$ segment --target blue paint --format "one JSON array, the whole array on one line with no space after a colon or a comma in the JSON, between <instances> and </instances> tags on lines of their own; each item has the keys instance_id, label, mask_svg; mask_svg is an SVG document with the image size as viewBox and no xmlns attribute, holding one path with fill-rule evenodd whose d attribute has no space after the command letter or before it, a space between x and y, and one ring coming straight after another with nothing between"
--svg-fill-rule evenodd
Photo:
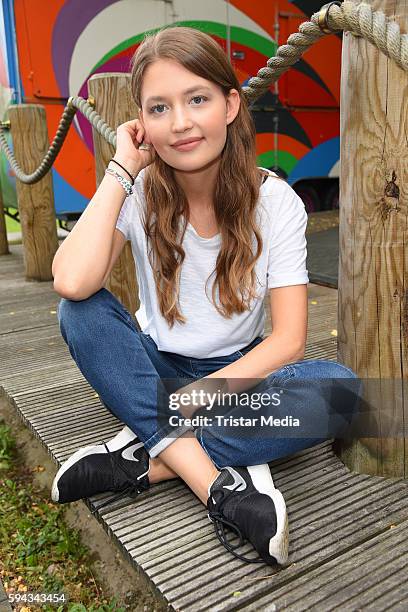
<instances>
[{"instance_id":1,"label":"blue paint","mask_svg":"<svg viewBox=\"0 0 408 612\"><path fill-rule=\"evenodd\" d=\"M52 172L55 208L57 217L68 212L83 212L89 202L90 201L77 191L53 168Z\"/></svg>"},{"instance_id":2,"label":"blue paint","mask_svg":"<svg viewBox=\"0 0 408 612\"><path fill-rule=\"evenodd\" d=\"M14 4L13 0L2 0L2 5L3 11L6 42L8 69L9 83L14 92L12 99L12 103L22 103L24 97L22 84L19 73L15 23L14 8Z\"/></svg>"},{"instance_id":3,"label":"blue paint","mask_svg":"<svg viewBox=\"0 0 408 612\"><path fill-rule=\"evenodd\" d=\"M337 162L340 156L340 137L335 137L313 148L304 156L300 159L288 177L287 182L291 185L302 179L327 177L332 168Z\"/></svg>"}]
</instances>

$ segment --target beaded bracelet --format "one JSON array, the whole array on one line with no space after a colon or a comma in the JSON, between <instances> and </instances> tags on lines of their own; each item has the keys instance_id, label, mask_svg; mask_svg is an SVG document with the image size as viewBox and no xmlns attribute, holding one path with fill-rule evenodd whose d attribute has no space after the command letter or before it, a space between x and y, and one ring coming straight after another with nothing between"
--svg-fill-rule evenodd
<instances>
[{"instance_id":1,"label":"beaded bracelet","mask_svg":"<svg viewBox=\"0 0 408 612\"><path fill-rule=\"evenodd\" d=\"M129 177L133 186L134 183L134 177L127 171L125 167L120 164L119 162L112 158L112 159L109 160L109 162L113 162L119 166Z\"/></svg>"},{"instance_id":2,"label":"beaded bracelet","mask_svg":"<svg viewBox=\"0 0 408 612\"><path fill-rule=\"evenodd\" d=\"M106 173L110 174L115 177L122 186L127 194L128 196L132 195L132 184L120 174L110 168L106 168L105 173L106 175Z\"/></svg>"}]
</instances>

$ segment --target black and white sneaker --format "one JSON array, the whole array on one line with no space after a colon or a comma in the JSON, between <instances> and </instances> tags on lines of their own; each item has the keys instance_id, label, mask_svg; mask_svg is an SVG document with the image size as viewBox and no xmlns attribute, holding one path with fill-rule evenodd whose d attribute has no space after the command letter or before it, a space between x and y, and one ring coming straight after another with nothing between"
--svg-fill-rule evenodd
<instances>
[{"instance_id":1,"label":"black and white sneaker","mask_svg":"<svg viewBox=\"0 0 408 612\"><path fill-rule=\"evenodd\" d=\"M149 488L148 474L150 467L150 458L143 444L132 430L126 426L113 439L106 443L85 447L78 450L60 467L53 481L51 495L53 502L65 503L91 497L96 494L109 491L120 492L120 496L128 495L134 496ZM115 500L117 497L108 500L109 503ZM98 509L107 504L102 504Z\"/></svg>"},{"instance_id":2,"label":"black and white sneaker","mask_svg":"<svg viewBox=\"0 0 408 612\"><path fill-rule=\"evenodd\" d=\"M225 467L209 488L209 495L207 503L208 516L214 524L216 534L221 543L235 556L244 561L253 563L284 564L288 557L289 528L285 501L281 492L275 488L268 464L254 466L242 467ZM261 558L256 559L247 558L237 553L235 549L244 544L246 539L253 545ZM234 546L227 540L225 533L224 526L228 527L237 534L240 540L239 544Z\"/></svg>"}]
</instances>

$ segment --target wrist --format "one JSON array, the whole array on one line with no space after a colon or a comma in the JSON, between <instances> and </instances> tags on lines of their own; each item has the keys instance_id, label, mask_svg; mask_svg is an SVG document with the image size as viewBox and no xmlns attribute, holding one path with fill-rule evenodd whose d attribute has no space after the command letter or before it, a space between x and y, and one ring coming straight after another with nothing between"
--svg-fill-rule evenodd
<instances>
[{"instance_id":1,"label":"wrist","mask_svg":"<svg viewBox=\"0 0 408 612\"><path fill-rule=\"evenodd\" d=\"M115 154L112 159L116 161L122 165L135 179L140 171L140 165L134 160ZM115 164L113 164L122 173L124 172Z\"/></svg>"},{"instance_id":2,"label":"wrist","mask_svg":"<svg viewBox=\"0 0 408 612\"><path fill-rule=\"evenodd\" d=\"M124 190L127 196L132 196L132 183L128 179L123 176L123 173L119 173L116 169L110 167L110 164L105 171L105 175L111 175L121 186Z\"/></svg>"}]
</instances>

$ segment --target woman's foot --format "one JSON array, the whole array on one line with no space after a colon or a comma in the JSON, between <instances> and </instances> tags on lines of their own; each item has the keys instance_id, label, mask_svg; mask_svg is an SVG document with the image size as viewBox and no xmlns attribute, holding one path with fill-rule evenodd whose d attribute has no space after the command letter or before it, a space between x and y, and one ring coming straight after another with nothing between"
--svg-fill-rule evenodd
<instances>
[{"instance_id":1,"label":"woman's foot","mask_svg":"<svg viewBox=\"0 0 408 612\"><path fill-rule=\"evenodd\" d=\"M148 489L149 485L150 458L143 444L131 429L126 427L107 443L82 448L77 451L60 467L53 481L51 495L54 502L65 503L87 498L99 493L110 491L128 493L134 495Z\"/></svg>"},{"instance_id":2,"label":"woman's foot","mask_svg":"<svg viewBox=\"0 0 408 612\"><path fill-rule=\"evenodd\" d=\"M288 553L289 528L285 501L280 491L275 488L269 466L265 465L242 467L225 467L209 488L207 505L209 518L213 522L217 536L222 544L235 556L247 562L264 562L270 565L283 564L287 561ZM257 559L246 558L235 551L236 546L232 547L226 539L224 525L233 530L240 538L240 545L246 540L251 542L261 558Z\"/></svg>"},{"instance_id":3,"label":"woman's foot","mask_svg":"<svg viewBox=\"0 0 408 612\"><path fill-rule=\"evenodd\" d=\"M148 474L148 478L151 485L162 481L176 478L180 477L164 463L159 457L155 457L150 459L150 470Z\"/></svg>"}]
</instances>

